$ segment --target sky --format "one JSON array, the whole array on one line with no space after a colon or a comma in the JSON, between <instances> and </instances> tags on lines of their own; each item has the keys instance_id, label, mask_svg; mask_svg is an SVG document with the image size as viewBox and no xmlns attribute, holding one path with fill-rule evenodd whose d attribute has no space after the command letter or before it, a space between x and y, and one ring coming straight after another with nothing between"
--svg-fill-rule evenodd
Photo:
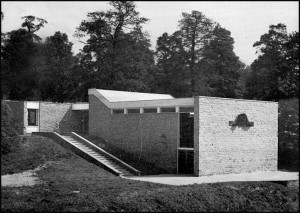
<instances>
[{"instance_id":1,"label":"sky","mask_svg":"<svg viewBox=\"0 0 300 213\"><path fill-rule=\"evenodd\" d=\"M268 32L269 25L274 24L282 23L287 25L287 32L299 31L299 1L135 1L136 9L140 14L140 16L151 20L142 27L149 33L152 46L151 49L155 49L157 38L166 32L171 34L178 30L178 22L182 17L182 12L191 13L192 9L202 12L209 18L218 23L223 27L230 31L231 35L234 39L234 52L245 65L249 65L257 58L256 49L252 46L255 42L260 40L260 36ZM104 11L112 8L107 1L1 1L1 10L4 14L4 18L1 24L1 30L3 33L20 28L23 21L22 16L32 15L47 20L48 23L36 33L43 38L51 36L57 31L67 34L69 39L73 44L73 51L76 55L83 46L79 39L73 36L77 27L80 25L81 21L87 19L87 12Z\"/></svg>"}]
</instances>

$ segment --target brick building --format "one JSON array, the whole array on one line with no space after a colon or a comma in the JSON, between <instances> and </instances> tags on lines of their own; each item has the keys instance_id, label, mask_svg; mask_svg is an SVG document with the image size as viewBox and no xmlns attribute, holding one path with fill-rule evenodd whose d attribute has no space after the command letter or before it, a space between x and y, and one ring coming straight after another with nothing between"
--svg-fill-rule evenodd
<instances>
[{"instance_id":1,"label":"brick building","mask_svg":"<svg viewBox=\"0 0 300 213\"><path fill-rule=\"evenodd\" d=\"M172 173L190 173L198 176L205 175L236 173L259 171L277 171L278 145L278 102L273 102L207 97L198 96L191 98L174 98L167 95L90 89L88 92L89 96L89 134L104 138L110 143L150 162Z\"/></svg>"},{"instance_id":2,"label":"brick building","mask_svg":"<svg viewBox=\"0 0 300 213\"><path fill-rule=\"evenodd\" d=\"M49 132L58 131L61 133L65 133L69 132L74 131L78 133L88 133L88 103L57 103L37 101L15 101L5 100L5 101L16 116L18 124L20 127L19 134L24 135L29 134L33 132Z\"/></svg>"},{"instance_id":3,"label":"brick building","mask_svg":"<svg viewBox=\"0 0 300 213\"><path fill-rule=\"evenodd\" d=\"M19 121L23 126L23 134L34 132L45 132L58 131L63 134L69 132L86 133L103 138L109 143L126 151L146 161L153 163L171 173L193 174L197 176L207 175L261 171L277 171L278 141L277 135L278 127L278 102L272 102L197 96L190 98L175 98L170 95L118 91L94 89L89 89L89 103L59 103L24 101L7 101L8 105L19 115Z\"/></svg>"}]
</instances>

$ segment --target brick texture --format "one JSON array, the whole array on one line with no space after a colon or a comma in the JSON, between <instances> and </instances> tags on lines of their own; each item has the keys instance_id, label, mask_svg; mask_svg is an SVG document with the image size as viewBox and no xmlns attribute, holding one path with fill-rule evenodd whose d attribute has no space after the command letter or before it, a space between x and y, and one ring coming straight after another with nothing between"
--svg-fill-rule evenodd
<instances>
[{"instance_id":1,"label":"brick texture","mask_svg":"<svg viewBox=\"0 0 300 213\"><path fill-rule=\"evenodd\" d=\"M278 140L277 136L278 126L278 103L274 102L251 101L245 100L229 99L202 97L195 97L195 112L194 123L195 131L194 135L195 145L195 174L199 176L204 175L208 175L234 173L261 171L273 171L277 170L278 149ZM249 121L254 122L254 127L233 127L229 126L229 121L234 121L237 115L245 112Z\"/></svg>"},{"instance_id":2,"label":"brick texture","mask_svg":"<svg viewBox=\"0 0 300 213\"><path fill-rule=\"evenodd\" d=\"M53 132L56 128L57 127L58 129L57 123L64 121L65 121L68 116L68 113L71 113L72 109L70 103L55 103L45 102L41 102L40 105L40 124L39 122L40 128L40 132Z\"/></svg>"},{"instance_id":3,"label":"brick texture","mask_svg":"<svg viewBox=\"0 0 300 213\"><path fill-rule=\"evenodd\" d=\"M179 113L163 113L155 114L157 113L141 114L111 114L111 110L108 108L99 100L93 95L89 95L89 134L97 136L105 139L110 143L133 154L137 157L156 164L157 166L169 171L171 173L177 173L177 147L179 135Z\"/></svg>"}]
</instances>

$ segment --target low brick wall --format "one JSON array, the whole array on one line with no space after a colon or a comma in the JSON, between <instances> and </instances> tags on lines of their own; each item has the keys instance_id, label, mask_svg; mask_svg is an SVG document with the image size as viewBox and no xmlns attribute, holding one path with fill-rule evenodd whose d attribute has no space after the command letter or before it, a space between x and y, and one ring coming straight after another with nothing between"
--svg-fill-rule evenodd
<instances>
[{"instance_id":1,"label":"low brick wall","mask_svg":"<svg viewBox=\"0 0 300 213\"><path fill-rule=\"evenodd\" d=\"M278 147L278 140L277 136L278 126L278 103L274 102L252 101L246 100L215 98L205 97L195 97L195 119L194 123L195 129L194 137L195 143L195 174L199 176L203 175L207 175L261 171L277 171ZM235 127L229 126L229 121L234 121L237 115L245 112L249 121L254 122L254 127Z\"/></svg>"},{"instance_id":2,"label":"low brick wall","mask_svg":"<svg viewBox=\"0 0 300 213\"><path fill-rule=\"evenodd\" d=\"M72 103L58 103L44 102L40 102L40 132L52 132L57 130L58 128L60 133L65 134L71 132L83 133L87 133L87 126L83 127L82 117L84 114L87 120L88 118L88 110L72 110Z\"/></svg>"},{"instance_id":3,"label":"low brick wall","mask_svg":"<svg viewBox=\"0 0 300 213\"><path fill-rule=\"evenodd\" d=\"M71 113L72 109L71 107L71 103L56 103L44 102L40 102L40 132L52 132L59 126L56 124L66 119L68 113Z\"/></svg>"}]
</instances>

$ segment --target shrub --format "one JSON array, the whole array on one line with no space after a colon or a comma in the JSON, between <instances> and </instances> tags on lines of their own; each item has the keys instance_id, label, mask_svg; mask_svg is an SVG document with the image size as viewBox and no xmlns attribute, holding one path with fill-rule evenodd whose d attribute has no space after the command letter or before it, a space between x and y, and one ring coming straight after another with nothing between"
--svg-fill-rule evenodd
<instances>
[{"instance_id":1,"label":"shrub","mask_svg":"<svg viewBox=\"0 0 300 213\"><path fill-rule=\"evenodd\" d=\"M14 115L11 109L6 102L2 101L1 102L1 154L5 155L6 154L12 151L18 144L20 140L19 137L18 133L18 129L20 128L18 124L16 115Z\"/></svg>"},{"instance_id":2,"label":"shrub","mask_svg":"<svg viewBox=\"0 0 300 213\"><path fill-rule=\"evenodd\" d=\"M283 168L294 169L299 170L299 157L298 159L299 153L299 98L293 98L295 99L281 100L279 102L279 107L278 130L278 134L279 148L278 152L279 164L279 168Z\"/></svg>"}]
</instances>

